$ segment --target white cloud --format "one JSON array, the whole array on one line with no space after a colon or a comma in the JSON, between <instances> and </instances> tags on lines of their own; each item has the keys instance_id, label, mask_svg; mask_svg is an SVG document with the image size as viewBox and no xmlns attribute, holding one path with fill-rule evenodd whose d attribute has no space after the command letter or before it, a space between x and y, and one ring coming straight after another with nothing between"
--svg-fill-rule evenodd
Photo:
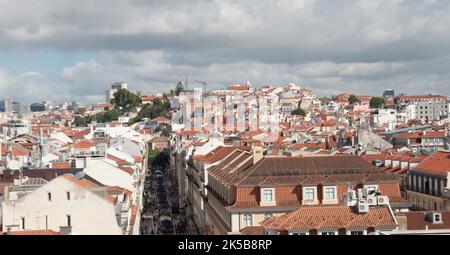
<instances>
[{"instance_id":1,"label":"white cloud","mask_svg":"<svg viewBox=\"0 0 450 255\"><path fill-rule=\"evenodd\" d=\"M159 92L175 84L186 76L207 81L217 87L231 83L251 81L255 84L283 84L292 81L315 89L324 94L346 90L364 93L378 93L385 87L391 87L404 92L427 92L427 83L435 91L447 94L449 90L449 72L446 67L450 62L450 3L446 0L379 0L337 0L333 1L291 0L274 1L266 0L161 1L157 0L81 0L75 2L71 0L0 0L0 51L48 49L62 51L69 55L81 49L91 52L92 56L75 65L66 64L62 69L60 80L46 77L13 75L5 71L0 77L2 83L25 86L39 96L48 89L57 90L60 94L82 99L101 99L105 89L114 81L123 80L140 89L147 89ZM3 85L2 92L11 93L3 87L11 85ZM46 88L36 90L33 86Z\"/></svg>"},{"instance_id":2,"label":"white cloud","mask_svg":"<svg viewBox=\"0 0 450 255\"><path fill-rule=\"evenodd\" d=\"M64 88L54 83L41 74L36 72L27 72L17 75L12 74L4 69L0 69L0 94L4 97L9 97L24 103L28 103L41 101L45 99L58 100L58 101L63 98L68 98L69 96Z\"/></svg>"},{"instance_id":3,"label":"white cloud","mask_svg":"<svg viewBox=\"0 0 450 255\"><path fill-rule=\"evenodd\" d=\"M325 61L302 64L276 64L251 61L246 61L231 63L217 63L203 66L185 65L175 65L168 62L171 58L161 52L142 52L141 58L135 53L108 53L104 52L95 59L65 68L62 75L66 81L72 85L74 89L87 95L97 95L101 93L113 82L119 80L126 80L133 89L140 90L162 92L174 87L179 80L184 80L185 76L192 82L191 86L202 86L192 81L197 80L205 81L209 84L209 88L218 88L236 83L242 83L248 80L256 86L270 85L284 85L290 82L313 89L323 96L344 91L366 94L380 95L385 88L397 88L398 92L419 93L428 93L429 88L425 84L434 84L434 91L450 91L449 82L450 78L439 74L427 75L416 73L417 63L336 63L329 61ZM106 86L93 86L92 81L96 84L101 84ZM73 94L82 95L74 91Z\"/></svg>"}]
</instances>

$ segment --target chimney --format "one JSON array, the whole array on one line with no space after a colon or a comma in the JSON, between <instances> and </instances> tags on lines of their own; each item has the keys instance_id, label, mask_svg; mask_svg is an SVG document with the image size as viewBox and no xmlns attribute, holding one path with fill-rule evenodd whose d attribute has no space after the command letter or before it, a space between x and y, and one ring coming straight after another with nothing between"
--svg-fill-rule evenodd
<instances>
[{"instance_id":1,"label":"chimney","mask_svg":"<svg viewBox=\"0 0 450 255\"><path fill-rule=\"evenodd\" d=\"M256 145L254 145L253 148L253 164L255 164L260 161L263 157L263 151L262 146Z\"/></svg>"},{"instance_id":2,"label":"chimney","mask_svg":"<svg viewBox=\"0 0 450 255\"><path fill-rule=\"evenodd\" d=\"M399 231L402 231L407 230L407 217L404 215L399 215L395 216L395 217L399 225Z\"/></svg>"}]
</instances>

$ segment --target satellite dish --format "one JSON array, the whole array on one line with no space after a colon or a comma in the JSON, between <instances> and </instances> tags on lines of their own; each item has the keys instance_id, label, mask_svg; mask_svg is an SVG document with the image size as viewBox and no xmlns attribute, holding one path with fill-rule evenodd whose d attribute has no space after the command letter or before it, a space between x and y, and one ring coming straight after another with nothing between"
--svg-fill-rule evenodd
<instances>
[{"instance_id":1,"label":"satellite dish","mask_svg":"<svg viewBox=\"0 0 450 255\"><path fill-rule=\"evenodd\" d=\"M79 180L83 178L85 178L83 177L87 174L83 171L81 171L75 174L75 178Z\"/></svg>"}]
</instances>

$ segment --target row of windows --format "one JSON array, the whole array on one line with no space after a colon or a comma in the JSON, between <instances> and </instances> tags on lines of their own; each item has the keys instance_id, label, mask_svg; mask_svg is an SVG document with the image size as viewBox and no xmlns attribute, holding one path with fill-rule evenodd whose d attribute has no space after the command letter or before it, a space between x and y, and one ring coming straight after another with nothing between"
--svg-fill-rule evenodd
<instances>
[{"instance_id":1,"label":"row of windows","mask_svg":"<svg viewBox=\"0 0 450 255\"><path fill-rule=\"evenodd\" d=\"M316 198L316 188L314 187L308 187L304 188L303 200L308 201L314 201ZM265 202L273 202L274 200L274 189L263 189L262 192L262 200ZM325 187L324 192L325 197L323 198L326 200L335 200L336 198L336 188L334 187Z\"/></svg>"},{"instance_id":2,"label":"row of windows","mask_svg":"<svg viewBox=\"0 0 450 255\"><path fill-rule=\"evenodd\" d=\"M67 200L71 200L71 194L70 192L66 192L66 198ZM52 201L52 193L50 192L47 193L48 199L48 201Z\"/></svg>"},{"instance_id":3,"label":"row of windows","mask_svg":"<svg viewBox=\"0 0 450 255\"><path fill-rule=\"evenodd\" d=\"M448 105L441 105L441 109L448 108ZM424 106L420 106L420 109L428 109L428 106L422 107ZM437 106L435 106L435 108L440 108Z\"/></svg>"},{"instance_id":4,"label":"row of windows","mask_svg":"<svg viewBox=\"0 0 450 255\"><path fill-rule=\"evenodd\" d=\"M21 217L21 226L22 230L25 230L26 228L26 219L25 217ZM66 215L67 225L69 228L71 225L71 215ZM45 226L47 230L48 228L48 215L45 215Z\"/></svg>"},{"instance_id":5,"label":"row of windows","mask_svg":"<svg viewBox=\"0 0 450 255\"><path fill-rule=\"evenodd\" d=\"M243 222L244 228L247 227L253 226L253 214L244 214L243 217ZM273 214L271 213L266 213L263 215L263 219L265 220L269 219L273 217Z\"/></svg>"}]
</instances>

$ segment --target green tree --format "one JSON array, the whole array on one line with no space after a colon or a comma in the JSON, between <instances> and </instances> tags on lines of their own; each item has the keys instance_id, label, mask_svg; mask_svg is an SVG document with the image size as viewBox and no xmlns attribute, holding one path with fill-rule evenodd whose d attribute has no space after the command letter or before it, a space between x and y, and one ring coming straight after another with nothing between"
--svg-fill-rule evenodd
<instances>
[{"instance_id":1,"label":"green tree","mask_svg":"<svg viewBox=\"0 0 450 255\"><path fill-rule=\"evenodd\" d=\"M97 116L97 122L102 123L107 123L113 121L117 121L121 113L117 111L113 110L111 110L103 113L99 113Z\"/></svg>"},{"instance_id":2,"label":"green tree","mask_svg":"<svg viewBox=\"0 0 450 255\"><path fill-rule=\"evenodd\" d=\"M160 125L159 125L155 128L154 133L157 133L163 131L163 127Z\"/></svg>"},{"instance_id":3,"label":"green tree","mask_svg":"<svg viewBox=\"0 0 450 255\"><path fill-rule=\"evenodd\" d=\"M352 94L352 96L351 94L348 100L348 102L351 104L353 104L360 101L358 99L355 95Z\"/></svg>"},{"instance_id":4,"label":"green tree","mask_svg":"<svg viewBox=\"0 0 450 255\"><path fill-rule=\"evenodd\" d=\"M331 99L327 97L324 97L320 98L321 103L324 104L328 104L331 100Z\"/></svg>"},{"instance_id":5,"label":"green tree","mask_svg":"<svg viewBox=\"0 0 450 255\"><path fill-rule=\"evenodd\" d=\"M177 96L181 95L179 94L184 91L183 83L181 81L179 82L178 83L175 89L175 95Z\"/></svg>"},{"instance_id":6,"label":"green tree","mask_svg":"<svg viewBox=\"0 0 450 255\"><path fill-rule=\"evenodd\" d=\"M159 151L157 150L150 150L148 156L149 154L148 159L149 165L153 167L159 167L163 169L167 168L169 166L170 162L170 154L168 150Z\"/></svg>"},{"instance_id":7,"label":"green tree","mask_svg":"<svg viewBox=\"0 0 450 255\"><path fill-rule=\"evenodd\" d=\"M84 115L86 112L87 111L86 108L78 108L75 113L80 115Z\"/></svg>"},{"instance_id":8,"label":"green tree","mask_svg":"<svg viewBox=\"0 0 450 255\"><path fill-rule=\"evenodd\" d=\"M86 119L81 116L77 116L79 115L75 116L74 120L73 120L72 124L77 127L85 127L87 123L86 124Z\"/></svg>"},{"instance_id":9,"label":"green tree","mask_svg":"<svg viewBox=\"0 0 450 255\"><path fill-rule=\"evenodd\" d=\"M115 110L119 110L123 113L129 112L130 111L134 108L141 106L142 102L142 100L140 97L126 89L120 89L114 94L114 98L110 100L112 105L113 104Z\"/></svg>"},{"instance_id":10,"label":"green tree","mask_svg":"<svg viewBox=\"0 0 450 255\"><path fill-rule=\"evenodd\" d=\"M300 115L304 117L305 115L306 117L306 112L302 109L301 108L297 108L297 109L291 112L291 115Z\"/></svg>"},{"instance_id":11,"label":"green tree","mask_svg":"<svg viewBox=\"0 0 450 255\"><path fill-rule=\"evenodd\" d=\"M373 108L380 108L385 104L385 100L383 98L377 97L372 97L370 101L370 107Z\"/></svg>"}]
</instances>

